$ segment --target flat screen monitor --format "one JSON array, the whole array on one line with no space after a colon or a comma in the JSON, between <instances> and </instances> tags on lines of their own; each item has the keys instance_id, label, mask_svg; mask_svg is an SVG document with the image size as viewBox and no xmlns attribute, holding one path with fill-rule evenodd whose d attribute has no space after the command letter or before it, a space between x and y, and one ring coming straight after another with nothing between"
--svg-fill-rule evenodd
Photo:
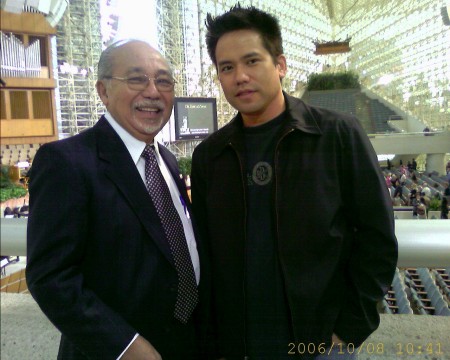
<instances>
[{"instance_id":1,"label":"flat screen monitor","mask_svg":"<svg viewBox=\"0 0 450 360\"><path fill-rule=\"evenodd\" d=\"M217 120L216 99L212 98L182 97L175 97L174 106L175 140L192 140L203 139L212 133L217 130L218 124Z\"/></svg>"}]
</instances>

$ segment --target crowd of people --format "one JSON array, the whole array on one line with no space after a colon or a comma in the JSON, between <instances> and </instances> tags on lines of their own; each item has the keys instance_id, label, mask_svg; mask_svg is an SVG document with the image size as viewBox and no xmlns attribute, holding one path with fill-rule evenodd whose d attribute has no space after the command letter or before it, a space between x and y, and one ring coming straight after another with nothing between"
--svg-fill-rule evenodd
<instances>
[{"instance_id":1,"label":"crowd of people","mask_svg":"<svg viewBox=\"0 0 450 360\"><path fill-rule=\"evenodd\" d=\"M399 168L392 170L390 166L385 172L386 185L390 192L393 206L412 206L413 214L413 218L423 219L427 219L427 212L431 209L441 211L440 219L448 219L448 212L449 214L448 204L450 197L450 185L448 178L436 180L431 179L432 173L423 181L423 176L417 170L417 165L414 159L406 165L400 164ZM450 166L448 163L447 168L447 178L450 173ZM432 184L429 180L433 181Z\"/></svg>"}]
</instances>

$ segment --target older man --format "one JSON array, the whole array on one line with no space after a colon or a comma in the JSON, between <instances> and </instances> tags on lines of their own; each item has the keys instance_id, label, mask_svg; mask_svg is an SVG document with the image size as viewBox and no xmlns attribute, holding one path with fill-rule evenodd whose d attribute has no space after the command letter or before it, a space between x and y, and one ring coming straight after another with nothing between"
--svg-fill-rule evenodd
<instances>
[{"instance_id":1,"label":"older man","mask_svg":"<svg viewBox=\"0 0 450 360\"><path fill-rule=\"evenodd\" d=\"M62 333L59 355L60 359L199 359L195 317L198 313L200 272L199 252L190 217L190 206L185 187L181 181L175 157L167 149L153 141L155 136L167 122L172 111L174 96L174 81L168 62L145 41L127 40L114 44L103 52L99 61L97 91L108 111L94 127L74 137L42 146L35 157L30 176L30 214L28 226L28 251L27 280L30 291L44 312Z\"/></svg>"}]
</instances>

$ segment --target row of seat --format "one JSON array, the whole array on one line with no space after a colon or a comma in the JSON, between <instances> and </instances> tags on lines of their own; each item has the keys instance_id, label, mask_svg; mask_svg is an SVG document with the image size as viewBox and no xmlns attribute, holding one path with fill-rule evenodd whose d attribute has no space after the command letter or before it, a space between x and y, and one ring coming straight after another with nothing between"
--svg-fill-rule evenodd
<instances>
[{"instance_id":1,"label":"row of seat","mask_svg":"<svg viewBox=\"0 0 450 360\"><path fill-rule=\"evenodd\" d=\"M415 173L417 178L416 182L417 186L423 187L426 182L431 192L431 196L435 196L437 192L443 193L446 187L446 179L445 175L441 176L436 175L432 173L432 177L429 177L416 171ZM409 188L413 185L413 181L411 177L407 177L406 182L404 188L403 195L409 195ZM397 178L400 179L402 175L401 171L398 169L389 169L391 170L384 169L383 172L385 176L389 173L396 175ZM437 184L437 187L435 189L434 184Z\"/></svg>"},{"instance_id":2,"label":"row of seat","mask_svg":"<svg viewBox=\"0 0 450 360\"><path fill-rule=\"evenodd\" d=\"M392 284L387 294L381 303L381 312L391 314L411 314L416 313L424 315L429 315L450 316L450 282L449 277L450 269L434 269L431 271L426 268L411 268L404 270L403 276L397 268L396 270Z\"/></svg>"},{"instance_id":3,"label":"row of seat","mask_svg":"<svg viewBox=\"0 0 450 360\"><path fill-rule=\"evenodd\" d=\"M450 310L448 304L444 299L442 295L431 276L429 270L425 268L419 268L417 269L409 269L405 270L405 282L411 292L411 296L417 309L421 314L436 315L450 316Z\"/></svg>"},{"instance_id":4,"label":"row of seat","mask_svg":"<svg viewBox=\"0 0 450 360\"><path fill-rule=\"evenodd\" d=\"M28 205L24 205L21 207L16 207L12 209L10 207L6 207L4 211L3 212L3 216L6 218L13 218L28 217L29 211L29 207Z\"/></svg>"},{"instance_id":5,"label":"row of seat","mask_svg":"<svg viewBox=\"0 0 450 360\"><path fill-rule=\"evenodd\" d=\"M397 267L392 284L390 289L385 297L382 302L384 313L393 314L414 314L404 288L403 283L400 276L399 270Z\"/></svg>"},{"instance_id":6,"label":"row of seat","mask_svg":"<svg viewBox=\"0 0 450 360\"><path fill-rule=\"evenodd\" d=\"M432 274L434 275L436 283L439 287L442 292L447 298L448 299L450 299L450 268L448 269L434 269L432 270Z\"/></svg>"}]
</instances>

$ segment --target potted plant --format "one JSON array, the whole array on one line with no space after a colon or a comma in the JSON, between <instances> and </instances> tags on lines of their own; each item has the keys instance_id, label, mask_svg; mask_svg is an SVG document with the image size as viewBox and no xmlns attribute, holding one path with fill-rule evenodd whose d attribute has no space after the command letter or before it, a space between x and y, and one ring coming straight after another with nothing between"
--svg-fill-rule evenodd
<instances>
[{"instance_id":1,"label":"potted plant","mask_svg":"<svg viewBox=\"0 0 450 360\"><path fill-rule=\"evenodd\" d=\"M192 158L190 157L180 157L178 160L178 164L180 171L184 178L189 175L190 177L191 172L191 168Z\"/></svg>"},{"instance_id":2,"label":"potted plant","mask_svg":"<svg viewBox=\"0 0 450 360\"><path fill-rule=\"evenodd\" d=\"M9 176L10 172L10 166L2 166L0 176L0 202L4 202L11 199L19 198L24 197L27 193L27 189L22 185L18 183L13 182Z\"/></svg>"}]
</instances>

